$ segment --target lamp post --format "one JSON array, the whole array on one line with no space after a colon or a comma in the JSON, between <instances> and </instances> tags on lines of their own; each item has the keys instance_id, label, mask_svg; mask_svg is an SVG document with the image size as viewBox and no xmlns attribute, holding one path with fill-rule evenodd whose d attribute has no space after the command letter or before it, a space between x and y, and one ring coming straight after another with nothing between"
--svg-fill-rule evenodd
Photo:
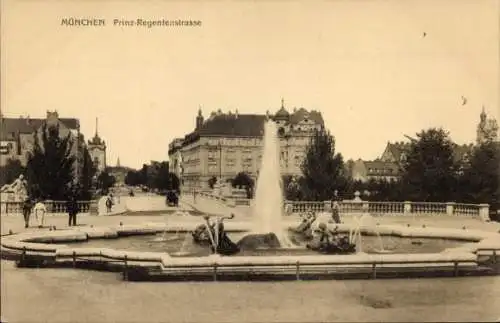
<instances>
[{"instance_id":1,"label":"lamp post","mask_svg":"<svg viewBox=\"0 0 500 323\"><path fill-rule=\"evenodd\" d=\"M222 141L220 138L218 142L219 156L219 176L220 184L222 184Z\"/></svg>"}]
</instances>

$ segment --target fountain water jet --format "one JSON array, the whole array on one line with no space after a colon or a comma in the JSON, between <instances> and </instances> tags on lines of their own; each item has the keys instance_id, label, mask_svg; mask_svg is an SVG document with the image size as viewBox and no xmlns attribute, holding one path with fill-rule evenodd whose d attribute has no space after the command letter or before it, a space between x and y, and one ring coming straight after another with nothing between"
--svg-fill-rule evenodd
<instances>
[{"instance_id":1,"label":"fountain water jet","mask_svg":"<svg viewBox=\"0 0 500 323\"><path fill-rule=\"evenodd\" d=\"M279 153L279 140L277 132L277 124L271 120L265 121L264 130L262 161L256 187L255 196L252 210L254 223L252 233L257 235L262 234L275 234L282 248L289 248L294 246L283 229L282 219L284 212L284 196L282 186L281 171Z\"/></svg>"}]
</instances>

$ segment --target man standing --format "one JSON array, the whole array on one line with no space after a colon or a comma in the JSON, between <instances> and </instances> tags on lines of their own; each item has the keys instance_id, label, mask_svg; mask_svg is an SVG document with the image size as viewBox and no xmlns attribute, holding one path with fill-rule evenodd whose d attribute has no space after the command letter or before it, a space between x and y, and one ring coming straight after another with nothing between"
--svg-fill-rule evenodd
<instances>
[{"instance_id":1,"label":"man standing","mask_svg":"<svg viewBox=\"0 0 500 323\"><path fill-rule=\"evenodd\" d=\"M68 227L69 226L76 226L76 218L78 211L78 203L76 194L72 194L70 198L67 203L67 210L69 217Z\"/></svg>"},{"instance_id":2,"label":"man standing","mask_svg":"<svg viewBox=\"0 0 500 323\"><path fill-rule=\"evenodd\" d=\"M25 224L25 228L28 228L29 226L29 221L33 206L33 204L30 198L28 197L27 197L24 202L23 205L23 213Z\"/></svg>"},{"instance_id":3,"label":"man standing","mask_svg":"<svg viewBox=\"0 0 500 323\"><path fill-rule=\"evenodd\" d=\"M42 228L44 223L44 218L45 214L47 211L45 204L40 200L35 204L34 209L35 218L37 219L39 228Z\"/></svg>"}]
</instances>

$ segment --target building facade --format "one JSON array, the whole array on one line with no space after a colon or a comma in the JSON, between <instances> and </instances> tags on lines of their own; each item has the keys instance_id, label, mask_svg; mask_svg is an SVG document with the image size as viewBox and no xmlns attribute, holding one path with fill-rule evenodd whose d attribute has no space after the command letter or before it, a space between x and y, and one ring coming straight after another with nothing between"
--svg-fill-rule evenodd
<instances>
[{"instance_id":1,"label":"building facade","mask_svg":"<svg viewBox=\"0 0 500 323\"><path fill-rule=\"evenodd\" d=\"M270 119L277 123L280 146L280 162L282 175L301 175L300 167L306 154L307 148L315 130L324 129L324 123L321 113L315 110L309 111L303 108L295 109L291 112L287 111L282 100L282 105L275 114L268 113L264 115L254 114L239 114L238 111L225 113L220 110L211 113L206 121L200 109L196 118L196 126L194 130L183 138L176 138L169 145L169 161L173 172L179 176L184 189L203 189L208 187L209 178L216 177L220 183L233 179L239 172L245 172L256 181L262 160L263 131L265 120Z\"/></svg>"},{"instance_id":2,"label":"building facade","mask_svg":"<svg viewBox=\"0 0 500 323\"><path fill-rule=\"evenodd\" d=\"M78 157L82 156L78 153L85 144L83 137L79 129L79 120L72 118L59 118L57 111L52 112L48 111L46 119L35 119L27 117L13 118L7 118L1 117L0 147L0 166L6 166L8 159L19 160L24 167L28 161L29 153L33 150L35 142L34 136L35 132L41 139L41 132L45 123L48 126L59 126L59 134L61 138L65 138L69 134L72 139L71 153ZM81 160L78 158L77 162Z\"/></svg>"}]
</instances>

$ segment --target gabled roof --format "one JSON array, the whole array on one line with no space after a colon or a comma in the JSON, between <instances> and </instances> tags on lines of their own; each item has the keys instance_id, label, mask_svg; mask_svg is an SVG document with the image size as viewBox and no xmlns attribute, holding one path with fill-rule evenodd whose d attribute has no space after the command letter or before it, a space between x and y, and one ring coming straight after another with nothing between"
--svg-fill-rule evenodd
<instances>
[{"instance_id":1,"label":"gabled roof","mask_svg":"<svg viewBox=\"0 0 500 323\"><path fill-rule=\"evenodd\" d=\"M262 136L264 126L264 122L266 119L266 115L242 114L237 115L233 114L222 114L220 115L216 115L210 118L203 123L200 128L195 131L199 136L212 136L257 137Z\"/></svg>"},{"instance_id":2,"label":"gabled roof","mask_svg":"<svg viewBox=\"0 0 500 323\"><path fill-rule=\"evenodd\" d=\"M387 145L387 148L390 152L396 161L400 161L402 153L409 150L411 146L411 144L407 142L400 142L390 143L390 141Z\"/></svg>"},{"instance_id":3,"label":"gabled roof","mask_svg":"<svg viewBox=\"0 0 500 323\"><path fill-rule=\"evenodd\" d=\"M411 144L407 142L398 142L392 143L388 142L386 150L387 148L398 163L401 159L402 152L406 152L411 148ZM453 152L455 161L459 161L463 158L465 154L470 154L473 149L473 144L465 145L460 145L454 144L453 148Z\"/></svg>"},{"instance_id":4,"label":"gabled roof","mask_svg":"<svg viewBox=\"0 0 500 323\"><path fill-rule=\"evenodd\" d=\"M324 125L324 121L322 116L320 112L313 110L312 109L309 113L306 109L302 108L298 109L298 110L293 112L290 116L290 123L295 124L296 124L303 120L307 114L309 119L314 121L319 124Z\"/></svg>"},{"instance_id":5,"label":"gabled roof","mask_svg":"<svg viewBox=\"0 0 500 323\"><path fill-rule=\"evenodd\" d=\"M0 137L5 140L13 139L12 134L18 135L16 133L25 134L30 134L42 126L46 119L20 118L3 118L3 116L0 120ZM70 129L78 130L78 126L79 122L78 119L70 118L59 118L60 122Z\"/></svg>"}]
</instances>

